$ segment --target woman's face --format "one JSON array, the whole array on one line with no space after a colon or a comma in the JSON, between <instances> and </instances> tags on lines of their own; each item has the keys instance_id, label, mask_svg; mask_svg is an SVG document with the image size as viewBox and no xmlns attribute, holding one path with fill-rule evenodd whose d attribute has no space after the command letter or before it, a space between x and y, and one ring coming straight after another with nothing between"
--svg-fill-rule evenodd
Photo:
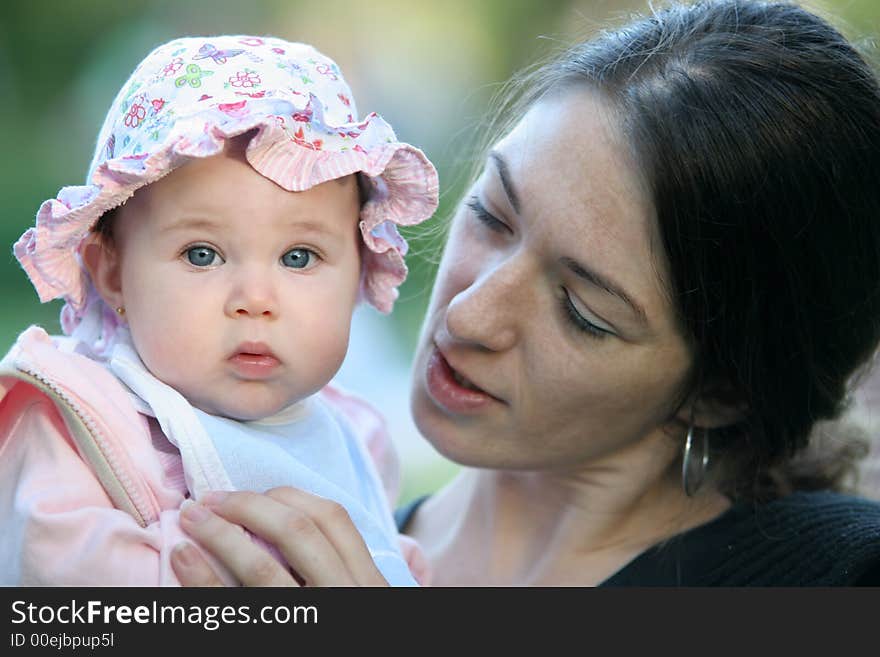
<instances>
[{"instance_id":1,"label":"woman's face","mask_svg":"<svg viewBox=\"0 0 880 657\"><path fill-rule=\"evenodd\" d=\"M470 466L524 469L578 468L655 438L669 426L691 362L664 287L666 266L651 204L613 119L613 110L590 91L574 91L536 105L490 153L484 171L455 215L424 326L414 369L412 405L415 421L424 436L445 456Z\"/></svg>"}]
</instances>

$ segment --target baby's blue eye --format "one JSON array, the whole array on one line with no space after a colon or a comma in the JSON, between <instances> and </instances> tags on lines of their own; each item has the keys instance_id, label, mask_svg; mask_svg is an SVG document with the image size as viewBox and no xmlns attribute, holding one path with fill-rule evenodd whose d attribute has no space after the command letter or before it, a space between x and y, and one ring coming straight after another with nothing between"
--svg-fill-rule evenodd
<instances>
[{"instance_id":1,"label":"baby's blue eye","mask_svg":"<svg viewBox=\"0 0 880 657\"><path fill-rule=\"evenodd\" d=\"M217 264L222 260L215 250L209 247L203 246L197 246L191 248L186 251L186 255L189 263L197 267L206 267Z\"/></svg>"},{"instance_id":2,"label":"baby's blue eye","mask_svg":"<svg viewBox=\"0 0 880 657\"><path fill-rule=\"evenodd\" d=\"M298 269L305 269L315 265L316 255L310 250L302 248L295 248L285 253L281 259L283 265L287 267Z\"/></svg>"}]
</instances>

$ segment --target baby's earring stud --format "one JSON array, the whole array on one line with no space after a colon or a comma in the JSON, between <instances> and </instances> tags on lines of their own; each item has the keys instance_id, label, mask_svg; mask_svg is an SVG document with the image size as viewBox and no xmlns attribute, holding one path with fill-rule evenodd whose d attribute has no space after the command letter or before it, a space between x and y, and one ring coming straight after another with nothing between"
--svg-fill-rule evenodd
<instances>
[{"instance_id":1,"label":"baby's earring stud","mask_svg":"<svg viewBox=\"0 0 880 657\"><path fill-rule=\"evenodd\" d=\"M121 317L125 315L125 308L122 306L120 306L115 308L115 312Z\"/></svg>"}]
</instances>

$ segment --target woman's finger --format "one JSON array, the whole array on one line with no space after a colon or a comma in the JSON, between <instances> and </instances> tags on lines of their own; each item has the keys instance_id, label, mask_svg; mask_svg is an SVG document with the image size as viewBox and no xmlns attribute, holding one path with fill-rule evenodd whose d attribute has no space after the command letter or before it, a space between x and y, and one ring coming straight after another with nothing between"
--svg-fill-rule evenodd
<instances>
[{"instance_id":1,"label":"woman's finger","mask_svg":"<svg viewBox=\"0 0 880 657\"><path fill-rule=\"evenodd\" d=\"M335 501L308 493L299 489L288 487L281 487L266 491L268 496L288 506L296 508L304 512L313 520L336 549L358 586L387 586L386 581L376 566L361 534L353 523L345 507Z\"/></svg>"},{"instance_id":2,"label":"woman's finger","mask_svg":"<svg viewBox=\"0 0 880 657\"><path fill-rule=\"evenodd\" d=\"M188 502L181 507L180 519L182 528L206 550L223 563L239 582L247 586L298 586L297 582L288 570L281 564L264 548L254 542L240 527L218 516L200 503Z\"/></svg>"},{"instance_id":3,"label":"woman's finger","mask_svg":"<svg viewBox=\"0 0 880 657\"><path fill-rule=\"evenodd\" d=\"M206 560L193 545L186 543L179 543L172 551L170 557L170 563L180 583L186 587L218 587L223 586L223 582Z\"/></svg>"},{"instance_id":4,"label":"woman's finger","mask_svg":"<svg viewBox=\"0 0 880 657\"><path fill-rule=\"evenodd\" d=\"M291 489L274 489L265 495L243 492L209 494L203 499L215 512L230 521L241 525L275 546L298 574L311 586L387 585L377 570L359 533L342 507L338 509L320 503L324 499Z\"/></svg>"}]
</instances>

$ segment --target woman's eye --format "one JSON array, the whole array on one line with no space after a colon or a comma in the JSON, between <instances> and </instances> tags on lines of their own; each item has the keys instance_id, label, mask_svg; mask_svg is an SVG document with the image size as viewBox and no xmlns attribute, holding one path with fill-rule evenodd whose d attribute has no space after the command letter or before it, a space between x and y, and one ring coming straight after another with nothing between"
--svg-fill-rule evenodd
<instances>
[{"instance_id":1,"label":"woman's eye","mask_svg":"<svg viewBox=\"0 0 880 657\"><path fill-rule=\"evenodd\" d=\"M477 219L491 230L498 232L510 232L510 228L503 222L490 213L476 196L472 196L465 205L473 212Z\"/></svg>"},{"instance_id":2,"label":"woman's eye","mask_svg":"<svg viewBox=\"0 0 880 657\"><path fill-rule=\"evenodd\" d=\"M218 253L212 248L205 246L197 246L191 248L186 251L186 256L189 263L197 267L206 267L218 265L224 262Z\"/></svg>"},{"instance_id":3,"label":"woman's eye","mask_svg":"<svg viewBox=\"0 0 880 657\"><path fill-rule=\"evenodd\" d=\"M563 312L574 328L592 337L599 338L604 338L616 335L613 331L600 324L595 321L591 321L585 317L583 313L573 301L568 291L563 288L561 300Z\"/></svg>"},{"instance_id":4,"label":"woman's eye","mask_svg":"<svg viewBox=\"0 0 880 657\"><path fill-rule=\"evenodd\" d=\"M311 250L303 248L295 248L285 253L281 258L282 264L286 267L297 269L308 269L316 265L318 261L317 255Z\"/></svg>"}]
</instances>

